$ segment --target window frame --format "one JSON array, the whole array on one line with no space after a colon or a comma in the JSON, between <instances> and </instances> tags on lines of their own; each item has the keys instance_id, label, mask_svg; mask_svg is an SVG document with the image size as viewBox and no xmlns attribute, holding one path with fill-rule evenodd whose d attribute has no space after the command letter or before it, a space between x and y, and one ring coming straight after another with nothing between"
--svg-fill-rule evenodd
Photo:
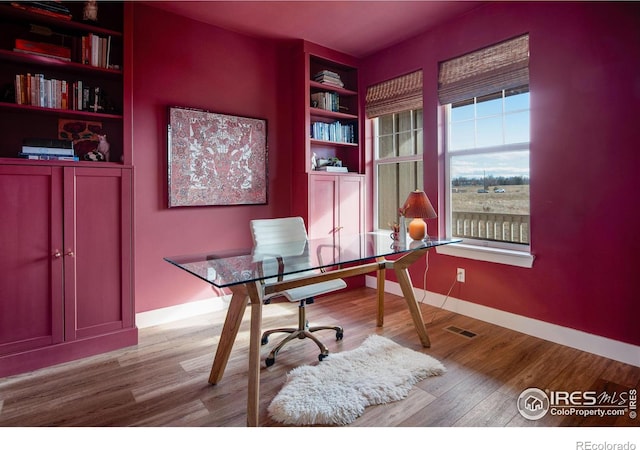
<instances>
[{"instance_id":1,"label":"window frame","mask_svg":"<svg viewBox=\"0 0 640 450\"><path fill-rule=\"evenodd\" d=\"M393 164L396 165L402 163L410 162L423 163L423 169L419 180L419 186L422 187L424 183L424 137L422 144L422 153L417 153L413 155L383 158L379 158L380 153L379 144L379 118L383 116L378 116L371 119L373 150L372 167L373 165L373 228L375 232L386 231L390 231L390 228L383 228L379 227L379 170L380 166ZM412 115L412 124L417 124L417 118L413 117L416 113L415 112L419 110L423 111L424 108L420 107L396 112L388 114L398 115L404 112L410 111ZM422 121L420 129L424 135L424 112L422 112ZM414 133L419 129L412 126L411 132ZM397 136L400 132L394 128L393 134ZM405 201L400 198L400 202ZM394 127L396 125L394 120Z\"/></svg>"},{"instance_id":2,"label":"window frame","mask_svg":"<svg viewBox=\"0 0 640 450\"><path fill-rule=\"evenodd\" d=\"M529 268L533 265L534 256L531 252L532 230L530 225L528 243L518 243L463 237L461 243L438 247L437 253L483 261L493 262ZM453 157L464 156L497 154L518 151L528 151L530 161L531 149L531 138L526 142L514 143L483 147L476 147L459 150L449 150L451 115L451 104L441 105L443 118L441 131L443 136L443 147L442 152L444 164L443 191L445 214L442 213L440 226L444 228L447 236L453 236L452 227L452 192L451 161ZM504 122L505 113L503 109L501 116ZM529 124L531 108L529 103ZM477 125L477 115L474 119ZM528 215L531 219L531 210Z\"/></svg>"}]
</instances>

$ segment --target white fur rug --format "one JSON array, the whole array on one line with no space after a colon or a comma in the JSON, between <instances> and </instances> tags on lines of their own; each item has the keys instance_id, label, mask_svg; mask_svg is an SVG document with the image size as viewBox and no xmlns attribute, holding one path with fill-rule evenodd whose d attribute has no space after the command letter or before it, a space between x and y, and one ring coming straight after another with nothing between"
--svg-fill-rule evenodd
<instances>
[{"instance_id":1,"label":"white fur rug","mask_svg":"<svg viewBox=\"0 0 640 450\"><path fill-rule=\"evenodd\" d=\"M272 419L283 424L300 425L345 425L351 423L362 414L367 406L400 400L406 397L415 383L430 376L439 375L447 371L440 362L429 356L406 348L386 338L376 335L370 335L357 349L331 354L323 361L314 366L300 366L289 372L284 386L267 408Z\"/></svg>"}]
</instances>

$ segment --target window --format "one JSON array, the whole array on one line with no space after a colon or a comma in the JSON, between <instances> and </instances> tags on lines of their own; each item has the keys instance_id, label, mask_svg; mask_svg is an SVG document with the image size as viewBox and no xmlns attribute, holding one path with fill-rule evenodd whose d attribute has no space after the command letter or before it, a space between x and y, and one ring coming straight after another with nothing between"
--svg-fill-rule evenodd
<instances>
[{"instance_id":1,"label":"window","mask_svg":"<svg viewBox=\"0 0 640 450\"><path fill-rule=\"evenodd\" d=\"M448 195L448 234L465 239L467 243L498 247L528 250L529 238L529 91L527 85L499 92L448 105L446 117L447 132L446 147L446 159Z\"/></svg>"},{"instance_id":2,"label":"window","mask_svg":"<svg viewBox=\"0 0 640 450\"><path fill-rule=\"evenodd\" d=\"M398 221L398 211L410 192L417 189L423 190L423 166L422 157L423 151L422 70L414 72L368 87L365 106L367 118L373 119L374 153L374 229L390 229L392 224Z\"/></svg>"},{"instance_id":3,"label":"window","mask_svg":"<svg viewBox=\"0 0 640 450\"><path fill-rule=\"evenodd\" d=\"M528 34L440 63L438 96L445 109L444 132L445 189L446 210L444 215L447 235L463 238L463 244L449 249L442 249L442 253L527 267L531 267L534 258L530 254L530 203L529 199L530 103L528 61L529 57Z\"/></svg>"},{"instance_id":4,"label":"window","mask_svg":"<svg viewBox=\"0 0 640 450\"><path fill-rule=\"evenodd\" d=\"M375 185L375 201L374 216L376 229L391 229L390 224L398 221L398 211L411 191L418 189L423 190L423 163L422 159L423 147L422 125L423 121L422 108L384 115L374 119L375 152L374 161Z\"/></svg>"}]
</instances>

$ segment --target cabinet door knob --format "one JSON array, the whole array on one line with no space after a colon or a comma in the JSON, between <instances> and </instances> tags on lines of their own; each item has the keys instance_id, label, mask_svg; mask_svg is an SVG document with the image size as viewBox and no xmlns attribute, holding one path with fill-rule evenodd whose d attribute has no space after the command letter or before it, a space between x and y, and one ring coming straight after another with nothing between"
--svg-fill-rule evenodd
<instances>
[{"instance_id":1,"label":"cabinet door knob","mask_svg":"<svg viewBox=\"0 0 640 450\"><path fill-rule=\"evenodd\" d=\"M67 256L73 257L74 256L74 252L72 250L68 250L65 254Z\"/></svg>"},{"instance_id":2,"label":"cabinet door knob","mask_svg":"<svg viewBox=\"0 0 640 450\"><path fill-rule=\"evenodd\" d=\"M56 258L60 258L62 255L60 251L56 249L54 252L53 256Z\"/></svg>"}]
</instances>

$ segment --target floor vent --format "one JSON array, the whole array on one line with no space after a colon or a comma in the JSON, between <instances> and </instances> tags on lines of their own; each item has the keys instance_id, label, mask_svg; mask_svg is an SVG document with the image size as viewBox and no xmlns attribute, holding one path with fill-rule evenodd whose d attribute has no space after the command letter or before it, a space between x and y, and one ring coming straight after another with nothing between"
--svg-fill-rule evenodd
<instances>
[{"instance_id":1,"label":"floor vent","mask_svg":"<svg viewBox=\"0 0 640 450\"><path fill-rule=\"evenodd\" d=\"M463 329L454 326L450 326L445 328L445 330L450 332L456 334L460 335L469 339L476 338L477 334L471 331Z\"/></svg>"}]
</instances>

